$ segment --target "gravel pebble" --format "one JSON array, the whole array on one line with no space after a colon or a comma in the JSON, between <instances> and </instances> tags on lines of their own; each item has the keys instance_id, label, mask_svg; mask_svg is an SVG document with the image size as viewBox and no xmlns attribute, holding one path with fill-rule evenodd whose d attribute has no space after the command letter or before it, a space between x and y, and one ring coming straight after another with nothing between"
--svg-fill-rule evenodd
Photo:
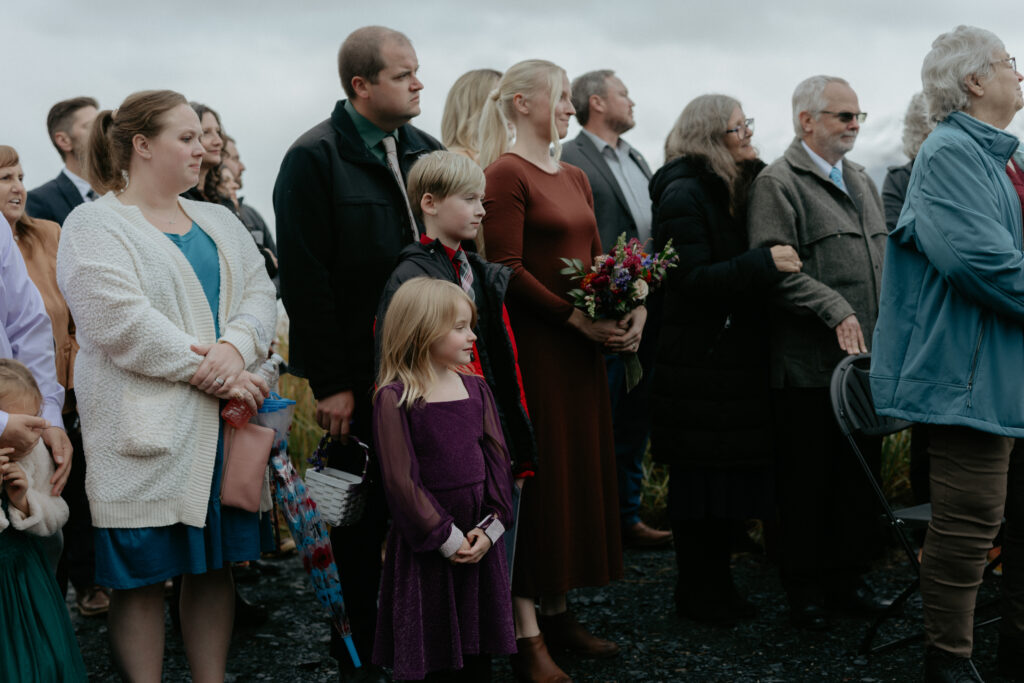
<instances>
[{"instance_id":1,"label":"gravel pebble","mask_svg":"<svg viewBox=\"0 0 1024 683\"><path fill-rule=\"evenodd\" d=\"M624 649L617 659L596 661L556 653L556 660L576 681L607 682L655 682L790 683L800 681L912 682L920 680L923 646L920 641L878 654L862 656L856 652L868 622L862 619L836 617L829 632L815 634L798 631L789 625L786 606L775 568L759 555L738 555L733 573L738 586L759 609L759 617L732 628L715 628L678 618L673 611L674 555L671 551L626 550L626 578L607 587L581 589L570 595L570 605L581 621L596 634L617 641ZM293 557L259 562L263 575L259 581L239 588L245 598L268 607L272 619L258 629L237 629L232 642L227 682L261 681L318 683L338 680L336 663L326 654L330 635L324 611L317 604L298 558ZM81 618L73 608L74 594L71 590L72 619L92 681L118 680L111 662L105 617ZM896 596L910 578L910 569L896 552L878 563L868 580L881 595ZM977 631L974 660L988 683L1006 681L994 675L998 628L990 626ZM163 681L191 681L180 637L172 632L169 619ZM920 632L920 598L910 600L903 616L884 626L877 642ZM494 682L500 683L513 681L507 659L494 662ZM998 578L982 587L982 601L998 597ZM979 611L982 617L996 608Z\"/></svg>"}]
</instances>

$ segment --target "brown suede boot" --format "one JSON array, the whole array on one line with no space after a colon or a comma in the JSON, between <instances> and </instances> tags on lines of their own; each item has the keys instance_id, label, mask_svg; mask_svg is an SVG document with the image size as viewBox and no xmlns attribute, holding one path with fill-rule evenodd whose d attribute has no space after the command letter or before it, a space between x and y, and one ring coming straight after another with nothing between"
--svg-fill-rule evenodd
<instances>
[{"instance_id":1,"label":"brown suede boot","mask_svg":"<svg viewBox=\"0 0 1024 683\"><path fill-rule=\"evenodd\" d=\"M548 616L537 614L538 624L547 641L554 650L565 650L586 658L601 659L616 657L620 651L619 646L614 642L596 637L580 624L568 610L558 614Z\"/></svg>"},{"instance_id":2,"label":"brown suede boot","mask_svg":"<svg viewBox=\"0 0 1024 683\"><path fill-rule=\"evenodd\" d=\"M554 662L549 653L544 640L543 633L533 637L517 638L516 643L518 652L510 656L510 662L511 668L517 680L526 683L572 683L572 679Z\"/></svg>"}]
</instances>

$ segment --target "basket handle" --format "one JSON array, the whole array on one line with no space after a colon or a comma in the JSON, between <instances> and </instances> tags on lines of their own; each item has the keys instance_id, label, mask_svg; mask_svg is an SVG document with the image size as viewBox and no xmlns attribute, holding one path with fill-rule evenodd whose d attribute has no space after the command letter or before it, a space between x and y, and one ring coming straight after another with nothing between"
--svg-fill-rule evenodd
<instances>
[{"instance_id":1,"label":"basket handle","mask_svg":"<svg viewBox=\"0 0 1024 683\"><path fill-rule=\"evenodd\" d=\"M322 471L326 464L326 457L324 456L327 446L333 439L329 432L325 432L313 454L309 459L309 463L313 465L316 471ZM344 437L354 442L363 450L364 458L364 462L361 475L364 479L367 473L370 459L370 447L352 433Z\"/></svg>"}]
</instances>

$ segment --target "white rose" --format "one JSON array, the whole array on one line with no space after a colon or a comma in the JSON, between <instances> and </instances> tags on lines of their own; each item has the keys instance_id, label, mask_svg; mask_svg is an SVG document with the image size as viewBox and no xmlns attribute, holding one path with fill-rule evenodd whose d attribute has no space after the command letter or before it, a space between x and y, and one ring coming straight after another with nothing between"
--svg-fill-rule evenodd
<instances>
[{"instance_id":1,"label":"white rose","mask_svg":"<svg viewBox=\"0 0 1024 683\"><path fill-rule=\"evenodd\" d=\"M633 296L634 300L641 301L645 300L649 293L649 287L647 281L640 279L633 282Z\"/></svg>"}]
</instances>

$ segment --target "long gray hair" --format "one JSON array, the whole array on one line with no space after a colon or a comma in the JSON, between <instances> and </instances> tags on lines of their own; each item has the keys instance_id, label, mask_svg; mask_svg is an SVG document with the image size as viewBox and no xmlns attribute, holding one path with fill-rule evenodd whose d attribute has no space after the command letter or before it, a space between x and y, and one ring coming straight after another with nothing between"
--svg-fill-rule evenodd
<instances>
[{"instance_id":1,"label":"long gray hair","mask_svg":"<svg viewBox=\"0 0 1024 683\"><path fill-rule=\"evenodd\" d=\"M730 197L739 172L738 165L726 147L724 139L729 120L736 108L741 106L739 101L729 96L720 94L705 94L694 99L685 106L668 135L665 144L665 163L683 156L699 157L706 161L711 170L723 180L730 189Z\"/></svg>"}]
</instances>

